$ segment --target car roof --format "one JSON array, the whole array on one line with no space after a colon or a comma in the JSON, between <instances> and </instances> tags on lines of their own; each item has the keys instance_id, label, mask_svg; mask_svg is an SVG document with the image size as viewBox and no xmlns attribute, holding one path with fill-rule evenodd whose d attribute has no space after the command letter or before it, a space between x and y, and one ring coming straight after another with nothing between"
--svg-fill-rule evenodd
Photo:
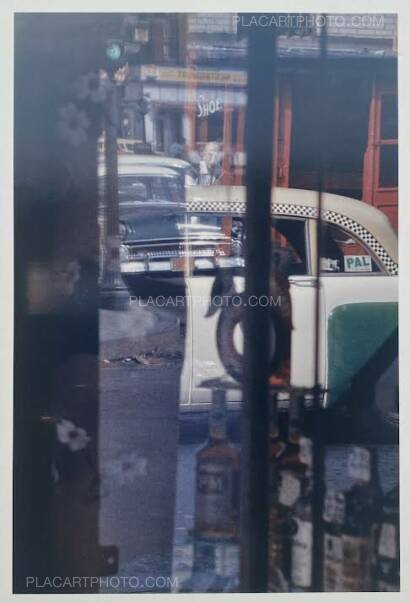
<instances>
[{"instance_id":1,"label":"car roof","mask_svg":"<svg viewBox=\"0 0 410 603\"><path fill-rule=\"evenodd\" d=\"M163 177L174 176L172 177L180 176L179 172L175 169L161 165L149 164L128 163L118 162L118 175L137 175L158 176ZM98 165L98 177L104 176L106 171L104 162Z\"/></svg>"},{"instance_id":2,"label":"car roof","mask_svg":"<svg viewBox=\"0 0 410 603\"><path fill-rule=\"evenodd\" d=\"M185 170L190 167L190 163L182 159L167 156L152 154L127 154L123 153L118 155L118 166L127 165L131 165L135 166L144 165L150 165L161 166L175 169L176 170ZM103 154L99 159L99 164L104 164L105 160Z\"/></svg>"},{"instance_id":3,"label":"car roof","mask_svg":"<svg viewBox=\"0 0 410 603\"><path fill-rule=\"evenodd\" d=\"M378 209L362 201L339 195L324 192L322 200L322 206L324 219L339 224L366 242L366 232L371 234L377 242L383 246L394 262L398 262L398 243L397 236L386 216ZM246 186L230 186L216 185L214 186L196 186L186 187L186 203L189 211L230 212L241 214L245 212ZM276 215L317 218L318 192L309 190L288 188L274 188L271 195L272 205L272 212Z\"/></svg>"},{"instance_id":4,"label":"car roof","mask_svg":"<svg viewBox=\"0 0 410 603\"><path fill-rule=\"evenodd\" d=\"M153 155L145 154L123 154L118 156L119 163L123 163L144 164L162 165L167 167L171 167L175 169L185 169L191 166L190 165L189 162L182 159L167 156L152 154Z\"/></svg>"}]
</instances>

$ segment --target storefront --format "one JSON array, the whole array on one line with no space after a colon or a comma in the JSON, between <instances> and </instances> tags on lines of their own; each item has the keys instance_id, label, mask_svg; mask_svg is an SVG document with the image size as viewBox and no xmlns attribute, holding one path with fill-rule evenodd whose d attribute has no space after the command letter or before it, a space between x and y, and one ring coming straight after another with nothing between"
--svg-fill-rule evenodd
<instances>
[{"instance_id":1,"label":"storefront","mask_svg":"<svg viewBox=\"0 0 410 603\"><path fill-rule=\"evenodd\" d=\"M154 152L181 155L196 164L207 155L206 161L213 163L210 154L219 160L218 182L222 184L243 184L245 160L244 149L246 93L246 73L241 70L225 70L205 68L143 65L140 74L140 82L127 84L123 112L123 136L147 142ZM397 228L397 85L394 63L387 59L354 59L354 67L350 59L342 60L334 60L334 67L328 90L331 100L330 122L331 126L327 142L329 150L326 185L328 191L364 200L384 211L393 225ZM317 177L313 169L315 149L315 126L312 118L318 98L311 81L317 76L309 60L299 58L281 62L275 108L274 175L276 186L317 189ZM141 93L149 101L149 110L143 117L140 113L135 101Z\"/></svg>"}]
</instances>

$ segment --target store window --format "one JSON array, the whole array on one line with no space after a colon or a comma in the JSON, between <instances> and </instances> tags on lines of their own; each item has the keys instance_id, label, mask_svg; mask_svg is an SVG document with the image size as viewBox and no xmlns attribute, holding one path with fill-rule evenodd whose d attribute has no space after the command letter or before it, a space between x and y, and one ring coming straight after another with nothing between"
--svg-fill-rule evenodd
<instances>
[{"instance_id":1,"label":"store window","mask_svg":"<svg viewBox=\"0 0 410 603\"><path fill-rule=\"evenodd\" d=\"M381 96L380 138L379 184L379 188L397 188L398 184L398 106L397 95L391 94L385 94Z\"/></svg>"},{"instance_id":2,"label":"store window","mask_svg":"<svg viewBox=\"0 0 410 603\"><path fill-rule=\"evenodd\" d=\"M398 540L397 451L381 458L380 469L386 499L381 500L375 451L355 447L351 456L340 445L326 448L327 471L316 471L308 422L312 398L333 395L328 372L314 373L334 366L347 388L361 379L376 351L377 371L384 334L373 337L380 322L388 338L395 327L394 277L379 281L374 313L368 306L369 291L361 276L380 271L377 259L361 242L338 225L324 225L322 272L357 275L354 279L323 278L337 289L337 303L366 300L366 307L344 331L347 351L333 360L326 345L317 346L321 358L315 358L316 326L327 329L329 314L315 315L320 283L312 274L309 232L319 195L277 187L271 196L271 165L283 171L277 182L287 186L291 130L300 178L292 187L313 188L318 171L321 86L316 86L317 61L312 57L312 38L295 40L294 29L277 44L290 72L261 94L276 64L270 28L241 27L236 13L124 15L107 14L18 17L16 43L16 212L17 270L15 443L15 573L19 593L38 590L34 576L57 578L41 592L57 591L65 576L78 591L123 592L269 592L398 590ZM331 166L344 188L359 191L345 175L359 170L368 124L368 93L356 88L362 72L348 80L344 73L353 62L329 61L333 83L328 102L333 111ZM368 420L372 385L350 398L340 415L322 415L334 433L322 433L339 444L363 434L338 429L361 400ZM381 179L386 187L393 180L396 121L385 98ZM108 41L110 52L125 44L130 65L111 65L110 74L104 72L104 56L82 56L85 48L102 48ZM324 529L323 586L315 578L322 559L315 555L314 530ZM399 422L396 406L385 408L382 383L383 406L377 416L389 429ZM312 491L323 477L329 499L323 516ZM249 358L245 352L244 328L247 318L256 326L248 331ZM375 537L387 555L370 558ZM251 30L264 41L262 48L246 42ZM278 117L274 140L269 122L276 104ZM198 100L208 102L207 115L198 119ZM378 157L372 156L374 185L378 180ZM33 85L39 92L38 104L30 102ZM361 345L371 333L374 350ZM382 539L379 518L390 528ZM28 187L27 164L35 171ZM73 98L78 78L82 93ZM178 67L170 64L180 52ZM258 194L258 179L266 182ZM50 64L48 48L56 55Z\"/></svg>"},{"instance_id":3,"label":"store window","mask_svg":"<svg viewBox=\"0 0 410 603\"><path fill-rule=\"evenodd\" d=\"M394 188L398 186L398 144L393 144L391 145L382 145L380 151L380 162L379 185L382 188Z\"/></svg>"},{"instance_id":4,"label":"store window","mask_svg":"<svg viewBox=\"0 0 410 603\"><path fill-rule=\"evenodd\" d=\"M382 95L381 116L381 139L398 139L398 106L397 95L390 94Z\"/></svg>"}]
</instances>

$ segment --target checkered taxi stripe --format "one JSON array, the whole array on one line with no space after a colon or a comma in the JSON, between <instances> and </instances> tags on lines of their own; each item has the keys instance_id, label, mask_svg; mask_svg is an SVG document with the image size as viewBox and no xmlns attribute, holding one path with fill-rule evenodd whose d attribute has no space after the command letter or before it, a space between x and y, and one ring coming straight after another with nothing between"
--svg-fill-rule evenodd
<instances>
[{"instance_id":1,"label":"checkered taxi stripe","mask_svg":"<svg viewBox=\"0 0 410 603\"><path fill-rule=\"evenodd\" d=\"M331 223L339 225L352 233L370 249L374 252L382 264L390 274L394 275L398 274L398 265L391 257L385 249L375 238L372 234L361 225L346 216L330 210L323 211L323 219ZM245 214L246 202L237 200L229 202L206 200L191 200L187 202L187 212ZM274 203L272 206L272 214L290 216L312 218L317 218L318 214L318 208L294 204L288 204Z\"/></svg>"}]
</instances>

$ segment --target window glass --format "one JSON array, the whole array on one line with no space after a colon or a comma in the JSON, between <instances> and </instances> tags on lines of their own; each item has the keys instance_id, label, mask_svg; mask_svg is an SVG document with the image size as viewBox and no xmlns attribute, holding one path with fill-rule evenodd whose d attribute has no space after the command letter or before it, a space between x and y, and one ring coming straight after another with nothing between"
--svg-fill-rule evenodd
<instances>
[{"instance_id":1,"label":"window glass","mask_svg":"<svg viewBox=\"0 0 410 603\"><path fill-rule=\"evenodd\" d=\"M212 270L216 268L244 268L244 245L246 237L244 216L219 215L202 213L194 214L189 213L178 217L178 230L186 233L194 268L197 274L201 270ZM271 229L272 251L272 270L281 273L286 277L299 274L307 274L305 220L280 218L272 221Z\"/></svg>"},{"instance_id":2,"label":"window glass","mask_svg":"<svg viewBox=\"0 0 410 603\"><path fill-rule=\"evenodd\" d=\"M396 95L391 94L382 96L381 113L381 132L380 136L382 140L391 139L398 139L398 101Z\"/></svg>"},{"instance_id":3,"label":"window glass","mask_svg":"<svg viewBox=\"0 0 410 603\"><path fill-rule=\"evenodd\" d=\"M390 188L398 186L398 145L382 145L380 149L380 162L379 185L380 188Z\"/></svg>"},{"instance_id":4,"label":"window glass","mask_svg":"<svg viewBox=\"0 0 410 603\"><path fill-rule=\"evenodd\" d=\"M154 201L177 202L182 202L184 195L184 187L181 178L177 176L128 176L119 176L119 191L120 203L129 203L135 201Z\"/></svg>"},{"instance_id":5,"label":"window glass","mask_svg":"<svg viewBox=\"0 0 410 603\"><path fill-rule=\"evenodd\" d=\"M377 187L379 178L367 167L372 98L378 98L377 158L381 152L380 187L397 184L397 99L379 92L392 90L394 57L375 58L391 42L374 40L365 62L353 60L370 42L357 36L359 16L353 16L355 36L345 38L333 14L324 30L324 15L201 13L18 14L16 21L15 193L17 261L16 296L16 378L14 547L16 592L143 592L251 592L239 569L254 571L258 582L269 575L269 585L258 585L254 592L313 591L317 567L312 565L314 522L323 518L310 494L318 476L313 474L309 427L313 395L325 403L322 444L336 442L341 446L326 446L323 488L332 494L324 516L328 539L326 566L329 590L378 590L370 574L369 551L380 531L365 521L395 511L386 525L397 525L397 504L381 499L371 450L356 448L352 459L342 448L343 441L361 440L386 425L390 435L398 424L397 375L390 369L396 352L390 336L396 325L395 282L367 248L342 228L325 224L322 266L326 305L316 306L319 279L297 275L311 274L309 228L319 195L306 195L306 189L317 190L321 169L317 135L323 121L322 104L333 108L328 118L327 168L321 179L325 191L362 198L363 180ZM371 574L386 587L398 588L398 551L374 560ZM368 514L351 504L344 519L344 500L355 501L348 474L352 469L358 479L369 474L362 493L375 486ZM347 524L356 530L348 549L362 559L345 574L338 547ZM397 453L384 446L380 477L386 477L385 492L396 484ZM365 426L338 401L353 407L363 393L375 419ZM329 56L325 81L318 77L319 33L327 29ZM334 338L329 311L350 302L375 302L343 314ZM374 202L395 211L396 192L385 188ZM257 550L253 520L262 518L267 528L269 532ZM246 198L256 211L254 237L245 215ZM240 509L241 472L250 497ZM329 345L315 346L322 329L329 333ZM270 192L281 215L269 214ZM363 278L382 269L384 279ZM272 254L261 246L264 232ZM261 137L251 140L259 122ZM387 356L381 367L381 345ZM369 280L378 286L372 295Z\"/></svg>"},{"instance_id":6,"label":"window glass","mask_svg":"<svg viewBox=\"0 0 410 603\"><path fill-rule=\"evenodd\" d=\"M329 224L324 227L324 233L322 246L321 269L322 273L368 273L379 272L379 268L373 256L365 246L349 233L338 226Z\"/></svg>"},{"instance_id":7,"label":"window glass","mask_svg":"<svg viewBox=\"0 0 410 603\"><path fill-rule=\"evenodd\" d=\"M272 224L272 269L283 273L287 276L301 274L307 274L306 241L305 220L289 219L275 219Z\"/></svg>"}]
</instances>

